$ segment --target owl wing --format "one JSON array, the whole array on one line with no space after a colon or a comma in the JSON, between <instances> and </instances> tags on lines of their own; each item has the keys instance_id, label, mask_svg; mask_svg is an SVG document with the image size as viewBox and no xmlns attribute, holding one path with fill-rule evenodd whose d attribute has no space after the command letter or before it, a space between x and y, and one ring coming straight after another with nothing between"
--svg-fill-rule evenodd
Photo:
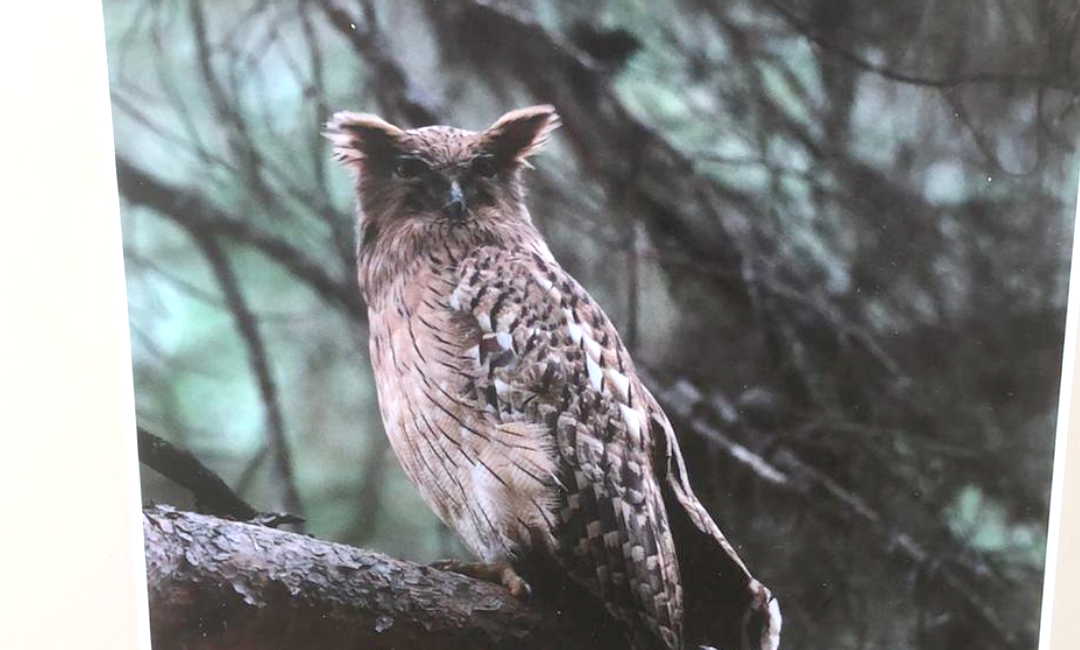
<instances>
[{"instance_id":1,"label":"owl wing","mask_svg":"<svg viewBox=\"0 0 1080 650\"><path fill-rule=\"evenodd\" d=\"M663 493L652 465L653 446L649 437L649 398L640 385L628 355L610 321L586 292L546 254L484 249L460 264L459 280L446 305L454 312L455 335L473 368L464 392L499 430L513 429L513 425L541 425L556 469L549 478L553 501L543 531L531 530L519 537L533 540L533 549L551 554L576 581L600 598L612 614L639 630L644 626L668 648L681 648L682 596L677 558L667 518Z\"/></svg>"},{"instance_id":2,"label":"owl wing","mask_svg":"<svg viewBox=\"0 0 1080 650\"><path fill-rule=\"evenodd\" d=\"M557 468L549 481L556 505L552 512L532 519L549 523L545 531L523 534L554 556L570 575L602 600L611 613L638 630L643 625L669 648L681 648L685 629L687 639L722 647L774 650L779 642L780 616L775 597L751 573L694 494L687 477L683 457L669 420L639 379L629 355L609 319L583 288L547 255L490 248L461 263L458 283L448 301L474 369L468 387L473 399L501 429L541 425ZM680 576L679 559L692 570ZM674 541L681 543L677 557Z\"/></svg>"}]
</instances>

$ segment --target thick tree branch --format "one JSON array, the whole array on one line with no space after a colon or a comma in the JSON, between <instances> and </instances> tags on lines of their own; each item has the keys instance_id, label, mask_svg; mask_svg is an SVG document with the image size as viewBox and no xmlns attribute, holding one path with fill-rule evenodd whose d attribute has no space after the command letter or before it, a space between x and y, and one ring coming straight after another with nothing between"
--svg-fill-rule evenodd
<instances>
[{"instance_id":1,"label":"thick tree branch","mask_svg":"<svg viewBox=\"0 0 1080 650\"><path fill-rule=\"evenodd\" d=\"M500 586L358 549L264 527L162 508L144 511L144 529L152 640L155 650L240 650L273 648L277 650L318 648L322 650L369 649L426 650L515 648L521 650L582 650L622 646L616 639L600 637L599 626L575 622L568 616L515 600Z\"/></svg>"}]
</instances>

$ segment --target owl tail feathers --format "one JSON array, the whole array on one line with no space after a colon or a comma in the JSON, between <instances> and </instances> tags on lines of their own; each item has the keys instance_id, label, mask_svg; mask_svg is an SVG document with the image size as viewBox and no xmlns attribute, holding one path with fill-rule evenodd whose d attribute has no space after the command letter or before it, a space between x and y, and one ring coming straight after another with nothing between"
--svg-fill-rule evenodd
<instances>
[{"instance_id":1,"label":"owl tail feathers","mask_svg":"<svg viewBox=\"0 0 1080 650\"><path fill-rule=\"evenodd\" d=\"M779 650L782 621L778 600L766 586L752 576L740 558L692 492L684 492L672 480L665 487L665 502L679 559L684 591L684 631L685 647L714 646L720 650Z\"/></svg>"},{"instance_id":2,"label":"owl tail feathers","mask_svg":"<svg viewBox=\"0 0 1080 650\"><path fill-rule=\"evenodd\" d=\"M684 648L714 647L720 650L779 650L782 619L777 599L766 586L752 576L747 567L694 494L688 480L682 455L670 424L665 423L663 440L666 444L664 464L653 466L666 468L666 475L661 482L665 504L678 556L683 587L684 615Z\"/></svg>"},{"instance_id":3,"label":"owl tail feathers","mask_svg":"<svg viewBox=\"0 0 1080 650\"><path fill-rule=\"evenodd\" d=\"M745 636L744 641L745 647L751 650L778 650L780 645L780 635L782 624L782 617L777 598L773 595L769 589L756 580L752 580L751 587L755 594L750 606L745 613L742 628Z\"/></svg>"}]
</instances>

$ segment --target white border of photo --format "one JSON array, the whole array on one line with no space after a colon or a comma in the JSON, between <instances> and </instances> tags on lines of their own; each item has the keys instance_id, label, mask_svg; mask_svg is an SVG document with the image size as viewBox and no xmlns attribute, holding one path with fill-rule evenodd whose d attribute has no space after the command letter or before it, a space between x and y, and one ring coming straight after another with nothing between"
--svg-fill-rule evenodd
<instances>
[{"instance_id":1,"label":"white border of photo","mask_svg":"<svg viewBox=\"0 0 1080 650\"><path fill-rule=\"evenodd\" d=\"M130 356L121 241L101 3L83 0L61 2L14 2L0 9L0 233L0 447L0 497L1 501L0 570L5 586L0 592L0 647L23 650L73 648L150 649Z\"/></svg>"},{"instance_id":2,"label":"white border of photo","mask_svg":"<svg viewBox=\"0 0 1080 650\"><path fill-rule=\"evenodd\" d=\"M1078 321L1080 317L1080 267L1077 263L1077 246L1080 242L1074 220L1074 234L1065 337L1063 352L1061 385L1049 515L1047 550L1039 644L1039 650L1072 650L1080 647L1080 618L1074 614L1080 606L1080 455L1075 444L1080 431L1080 418L1073 415L1080 413L1080 385L1076 380L1076 358L1078 350ZM1072 455L1067 450L1069 437L1074 441ZM1080 198L1078 198L1076 219L1080 222Z\"/></svg>"}]
</instances>

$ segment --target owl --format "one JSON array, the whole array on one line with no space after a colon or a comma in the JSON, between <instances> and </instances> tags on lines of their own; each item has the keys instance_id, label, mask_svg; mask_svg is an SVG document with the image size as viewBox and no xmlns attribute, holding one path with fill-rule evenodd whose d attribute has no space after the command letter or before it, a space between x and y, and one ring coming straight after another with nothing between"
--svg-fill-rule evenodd
<instances>
[{"instance_id":1,"label":"owl","mask_svg":"<svg viewBox=\"0 0 1080 650\"><path fill-rule=\"evenodd\" d=\"M526 208L523 172L560 122L554 107L545 105L510 111L483 132L436 126L404 130L370 114L339 112L326 125L336 159L351 171L357 196L357 274L370 322L370 351L382 420L394 453L425 502L479 560L448 567L504 584L514 595L526 597L534 584L565 580L602 605L626 632L630 647L675 650L706 645L724 650L776 650L782 621L776 598L749 571L694 494L672 425L639 377L617 331L598 304L556 261Z\"/></svg>"}]
</instances>

